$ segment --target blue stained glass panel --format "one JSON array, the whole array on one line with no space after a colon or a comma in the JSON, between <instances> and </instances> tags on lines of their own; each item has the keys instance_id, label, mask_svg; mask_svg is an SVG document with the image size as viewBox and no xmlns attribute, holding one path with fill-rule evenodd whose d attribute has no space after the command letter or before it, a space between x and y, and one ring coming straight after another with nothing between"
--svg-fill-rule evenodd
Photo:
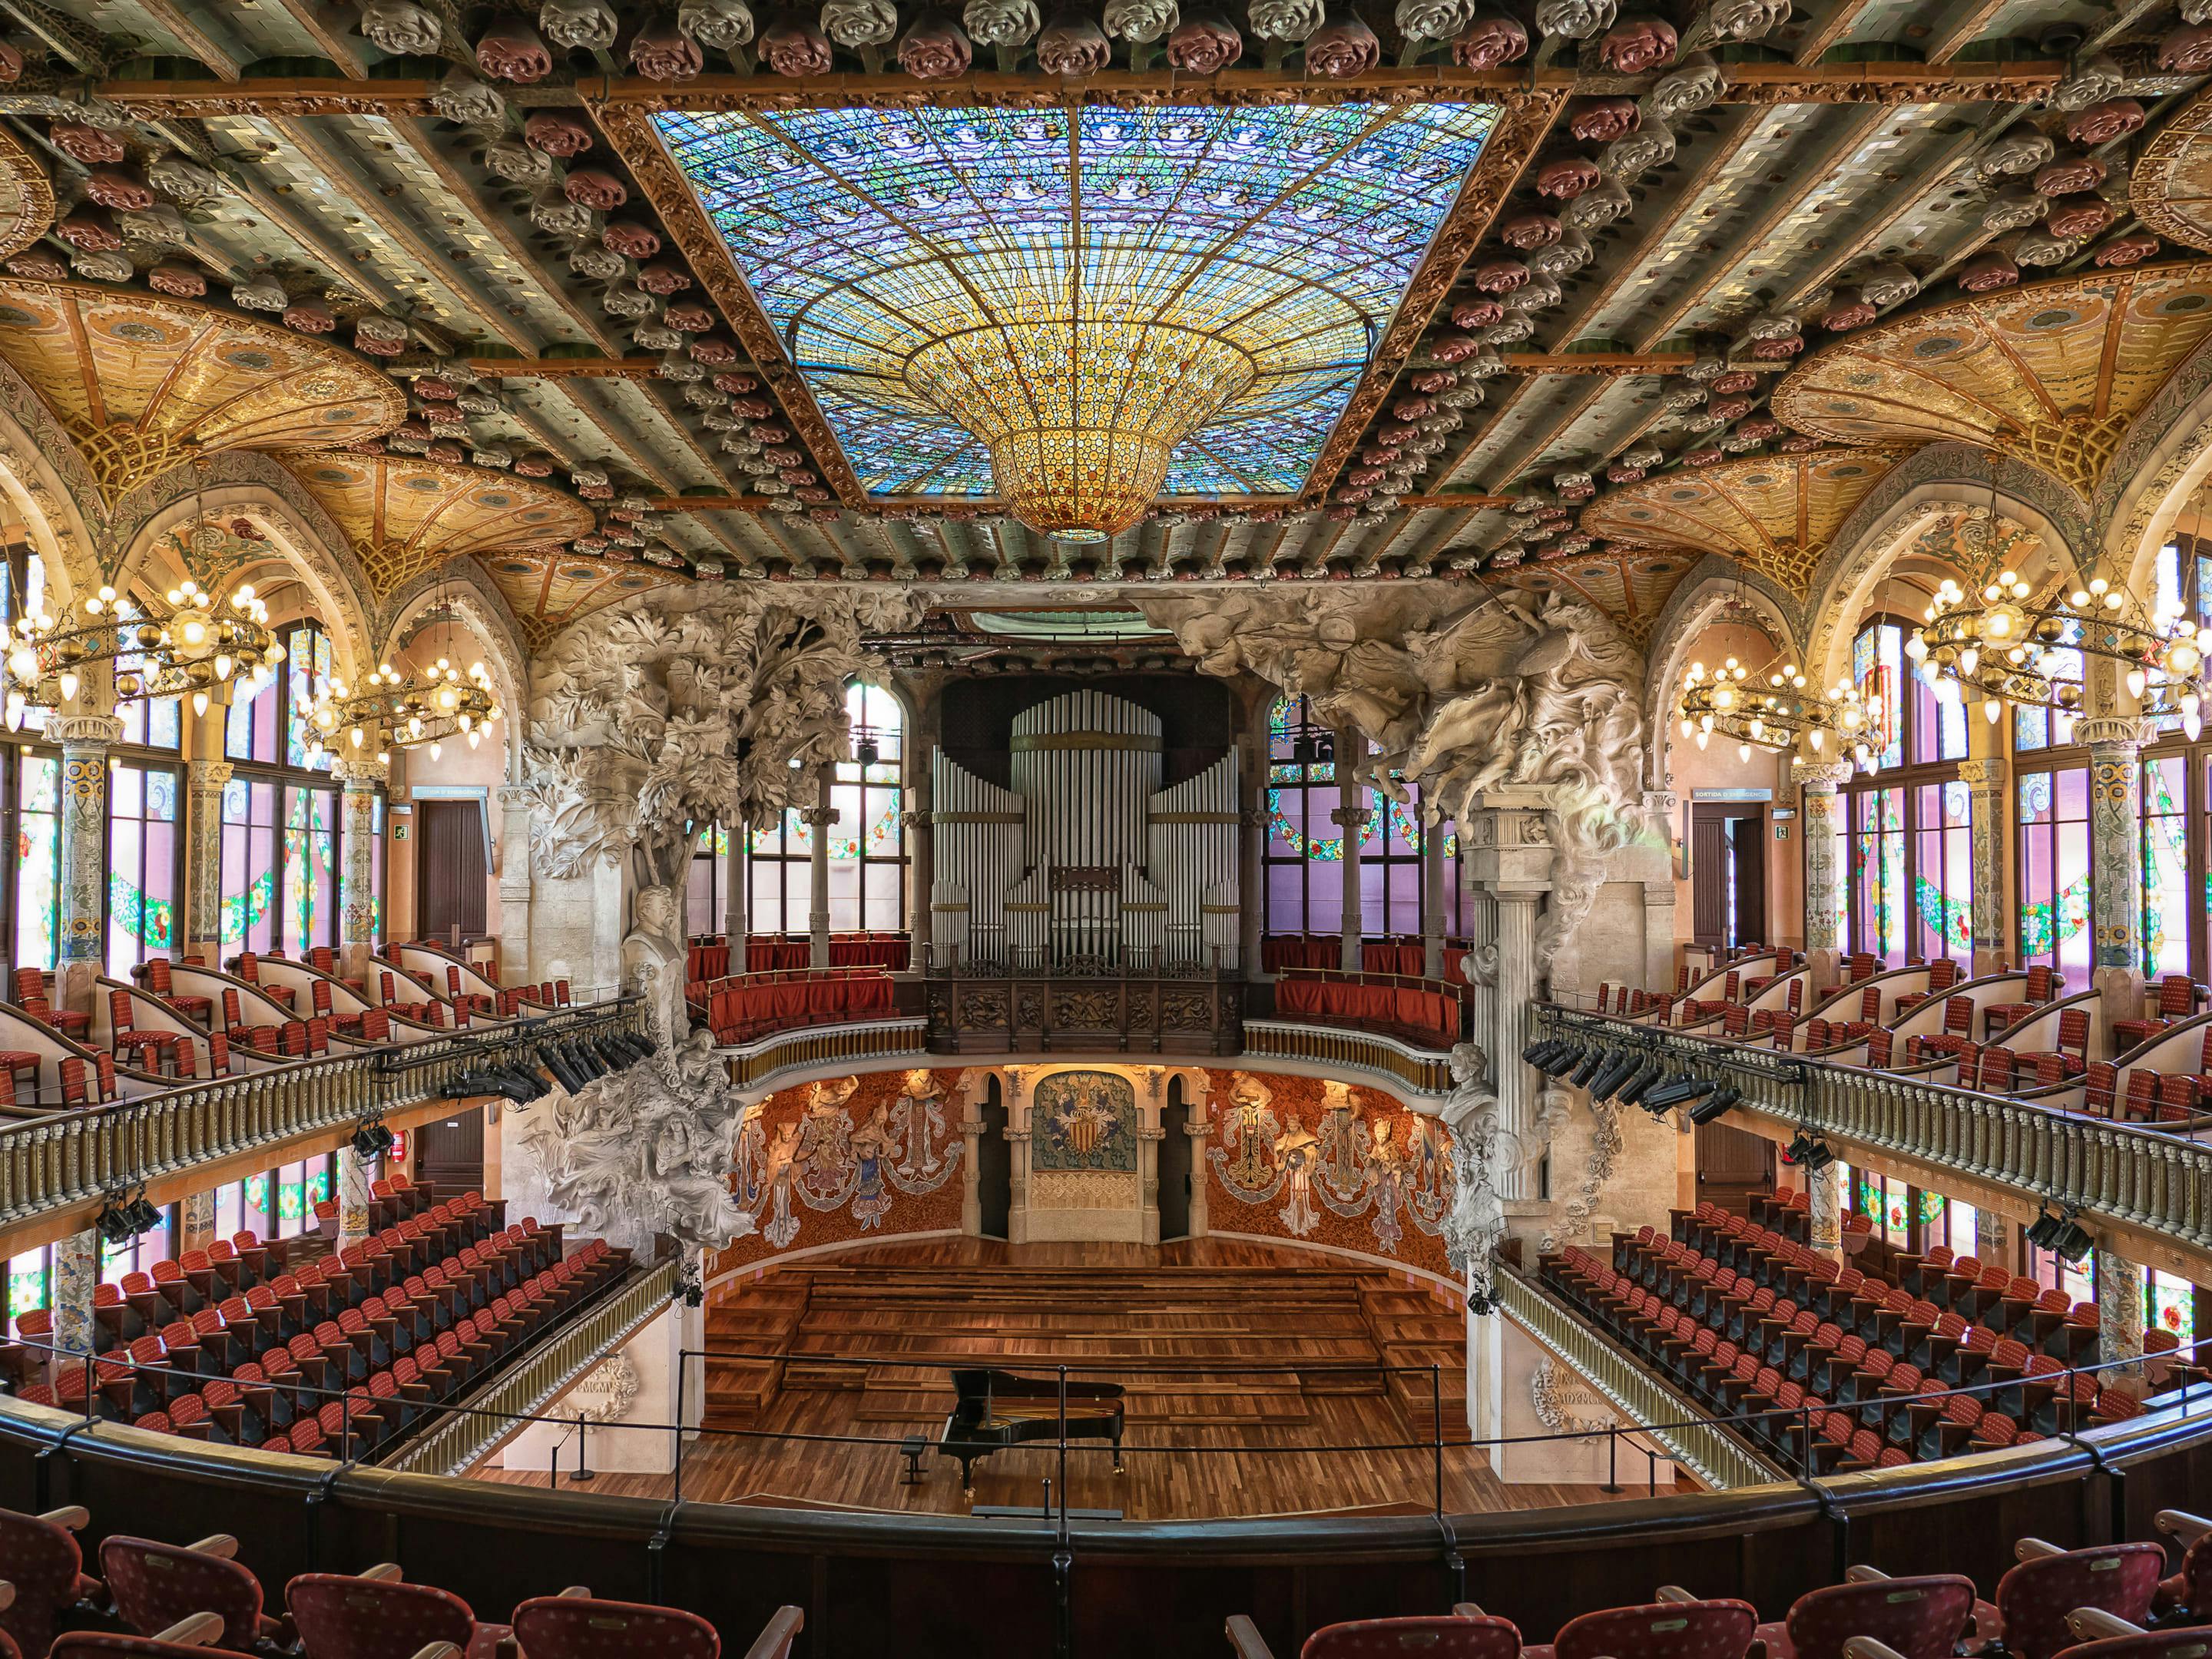
<instances>
[{"instance_id":1,"label":"blue stained glass panel","mask_svg":"<svg viewBox=\"0 0 2212 1659\"><path fill-rule=\"evenodd\" d=\"M995 491L984 447L907 382L906 364L924 344L994 323L1096 315L1173 323L1235 342L1253 361L1250 385L1172 454L1164 489L1172 495L1290 494L1300 488L1413 273L1492 129L1496 110L1485 105L1082 108L1041 111L949 109L663 112L660 133L775 326L866 488L877 494L982 496Z\"/></svg>"}]
</instances>

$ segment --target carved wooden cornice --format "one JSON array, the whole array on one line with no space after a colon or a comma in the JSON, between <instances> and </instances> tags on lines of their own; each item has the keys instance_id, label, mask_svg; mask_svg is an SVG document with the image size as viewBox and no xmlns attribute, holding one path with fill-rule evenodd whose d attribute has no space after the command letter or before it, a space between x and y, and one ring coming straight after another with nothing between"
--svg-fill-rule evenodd
<instances>
[{"instance_id":1,"label":"carved wooden cornice","mask_svg":"<svg viewBox=\"0 0 2212 1659\"><path fill-rule=\"evenodd\" d=\"M1349 457L1467 262L1475 252L1566 100L1564 91L1553 88L1505 97L1495 128L1409 283L1363 376L1308 474L1301 496L1307 504L1318 504Z\"/></svg>"},{"instance_id":2,"label":"carved wooden cornice","mask_svg":"<svg viewBox=\"0 0 2212 1659\"><path fill-rule=\"evenodd\" d=\"M1073 102L1102 105L1225 105L1501 100L1519 94L1595 95L1639 94L1652 78L1584 73L1570 65L1472 70L1441 64L1378 69L1350 80L1316 80L1282 71L1234 69L1200 80L1166 72L1114 70L1075 81L1037 72L977 72L950 82L924 83L902 73L788 78L773 75L702 75L677 84L626 76L598 82L589 92L572 84L501 85L502 97L516 109L567 106L702 111L806 107L1060 107ZM1729 64L1720 101L1749 106L2018 102L2040 98L2065 71L2059 60L1950 65L1899 61L1808 65L1784 63ZM429 115L436 82L428 80L337 81L314 77L258 76L237 80L110 81L98 93L143 119L361 114ZM21 88L0 99L0 112L38 112L51 94Z\"/></svg>"},{"instance_id":3,"label":"carved wooden cornice","mask_svg":"<svg viewBox=\"0 0 2212 1659\"><path fill-rule=\"evenodd\" d=\"M806 447L827 486L845 507L866 506L866 492L805 382L786 356L775 326L738 270L690 185L670 157L652 123L652 112L643 105L611 104L594 97L590 106L602 129L776 398L795 433Z\"/></svg>"}]
</instances>

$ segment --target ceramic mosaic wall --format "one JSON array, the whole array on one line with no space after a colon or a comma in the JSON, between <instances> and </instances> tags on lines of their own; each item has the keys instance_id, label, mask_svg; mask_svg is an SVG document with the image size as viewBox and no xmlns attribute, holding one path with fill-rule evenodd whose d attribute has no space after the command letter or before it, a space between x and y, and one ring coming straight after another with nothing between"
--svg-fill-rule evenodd
<instances>
[{"instance_id":1,"label":"ceramic mosaic wall","mask_svg":"<svg viewBox=\"0 0 2212 1659\"><path fill-rule=\"evenodd\" d=\"M955 1091L959 1072L917 1069L829 1080L774 1093L744 1116L738 1135L733 1189L759 1220L759 1230L722 1251L713 1267L715 1273L782 1253L894 1234L957 1230L961 1224L966 1149L958 1127L962 1113Z\"/></svg>"},{"instance_id":2,"label":"ceramic mosaic wall","mask_svg":"<svg viewBox=\"0 0 2212 1659\"><path fill-rule=\"evenodd\" d=\"M1438 1121L1408 1111L1379 1091L1315 1079L1208 1070L1210 1133L1202 1144L1208 1179L1209 1225L1217 1231L1278 1236L1289 1242L1322 1245L1395 1259L1448 1278L1453 1277L1441 1234L1455 1188L1450 1135Z\"/></svg>"}]
</instances>

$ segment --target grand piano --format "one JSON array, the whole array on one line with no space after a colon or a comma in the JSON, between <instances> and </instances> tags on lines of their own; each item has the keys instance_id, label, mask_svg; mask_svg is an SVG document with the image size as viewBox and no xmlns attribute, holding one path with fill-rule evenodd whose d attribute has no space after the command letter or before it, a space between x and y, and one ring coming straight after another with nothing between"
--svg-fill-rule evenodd
<instances>
[{"instance_id":1,"label":"grand piano","mask_svg":"<svg viewBox=\"0 0 2212 1659\"><path fill-rule=\"evenodd\" d=\"M973 1465L994 1451L1026 1443L1057 1443L1060 1431L1061 1386L1058 1379L1030 1377L996 1369L953 1370L957 1401L945 1425L939 1451L960 1459L963 1490L973 1498ZM1123 1387L1115 1383L1069 1382L1066 1386L1067 1438L1111 1441L1115 1473L1122 1472L1121 1443L1124 1425Z\"/></svg>"}]
</instances>

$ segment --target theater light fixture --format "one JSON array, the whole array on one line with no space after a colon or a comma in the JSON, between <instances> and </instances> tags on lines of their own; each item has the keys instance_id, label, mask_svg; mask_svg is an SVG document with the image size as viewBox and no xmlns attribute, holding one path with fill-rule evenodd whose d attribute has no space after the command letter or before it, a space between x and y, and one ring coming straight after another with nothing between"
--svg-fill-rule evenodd
<instances>
[{"instance_id":1,"label":"theater light fixture","mask_svg":"<svg viewBox=\"0 0 2212 1659\"><path fill-rule=\"evenodd\" d=\"M1822 1137L1800 1130L1784 1151L1784 1161L1813 1173L1816 1173L1835 1161L1835 1154Z\"/></svg>"},{"instance_id":2,"label":"theater light fixture","mask_svg":"<svg viewBox=\"0 0 2212 1659\"><path fill-rule=\"evenodd\" d=\"M358 692L337 679L307 707L309 763L327 751L343 757L386 759L392 749L426 748L432 760L441 757L443 741L459 734L474 749L501 714L487 668L480 660L465 672L442 656L430 667L404 677L387 665L379 665Z\"/></svg>"},{"instance_id":3,"label":"theater light fixture","mask_svg":"<svg viewBox=\"0 0 2212 1659\"><path fill-rule=\"evenodd\" d=\"M1703 750L1715 734L1736 744L1740 758L1748 761L1754 750L1796 754L1808 761L1848 757L1854 747L1866 748L1871 738L1869 711L1856 686L1845 681L1822 694L1794 663L1771 664L1755 671L1730 656L1712 670L1698 660L1689 665L1677 699L1678 734ZM1878 755L1884 744L1875 742L1869 752Z\"/></svg>"}]
</instances>

